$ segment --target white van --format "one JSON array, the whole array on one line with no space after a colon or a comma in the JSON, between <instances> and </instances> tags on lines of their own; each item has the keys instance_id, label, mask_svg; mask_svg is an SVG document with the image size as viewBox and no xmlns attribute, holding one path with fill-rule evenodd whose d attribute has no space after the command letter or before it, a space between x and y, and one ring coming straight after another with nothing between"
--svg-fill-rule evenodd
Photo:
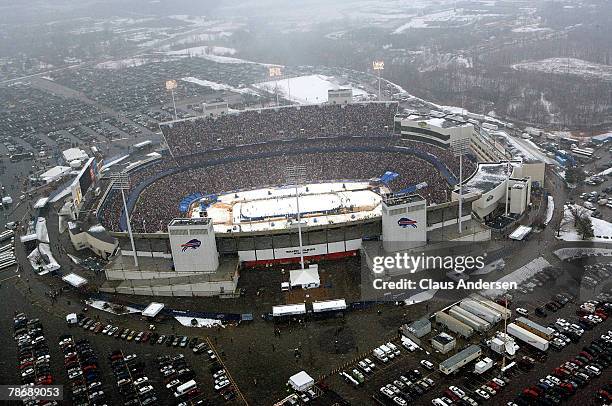
<instances>
[{"instance_id":1,"label":"white van","mask_svg":"<svg viewBox=\"0 0 612 406\"><path fill-rule=\"evenodd\" d=\"M383 344L379 347L386 355L389 359L391 359L395 358L395 355L393 351L387 346Z\"/></svg>"},{"instance_id":2,"label":"white van","mask_svg":"<svg viewBox=\"0 0 612 406\"><path fill-rule=\"evenodd\" d=\"M382 362L385 363L389 361L389 360L386 354L383 350L379 348L375 348L373 351L373 355Z\"/></svg>"},{"instance_id":3,"label":"white van","mask_svg":"<svg viewBox=\"0 0 612 406\"><path fill-rule=\"evenodd\" d=\"M436 406L450 406L447 403L442 400L438 398L436 398L432 400L432 404Z\"/></svg>"},{"instance_id":4,"label":"white van","mask_svg":"<svg viewBox=\"0 0 612 406\"><path fill-rule=\"evenodd\" d=\"M395 356L399 356L400 355L400 351L398 347L392 343L390 342L389 342L385 344L386 346L387 347L392 351Z\"/></svg>"},{"instance_id":5,"label":"white van","mask_svg":"<svg viewBox=\"0 0 612 406\"><path fill-rule=\"evenodd\" d=\"M191 390L197 387L195 380L191 380L177 387L175 391L174 396L177 398L182 396Z\"/></svg>"}]
</instances>

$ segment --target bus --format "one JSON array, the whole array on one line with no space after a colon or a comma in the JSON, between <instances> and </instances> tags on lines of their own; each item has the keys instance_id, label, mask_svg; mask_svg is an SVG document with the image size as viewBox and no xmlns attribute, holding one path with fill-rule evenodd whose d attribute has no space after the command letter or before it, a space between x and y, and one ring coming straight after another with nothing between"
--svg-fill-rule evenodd
<instances>
[{"instance_id":1,"label":"bus","mask_svg":"<svg viewBox=\"0 0 612 406\"><path fill-rule=\"evenodd\" d=\"M197 387L195 380L191 380L177 387L174 394L176 398L183 396L185 394L193 389Z\"/></svg>"},{"instance_id":2,"label":"bus","mask_svg":"<svg viewBox=\"0 0 612 406\"><path fill-rule=\"evenodd\" d=\"M14 237L14 231L12 230L7 230L1 233L0 234L0 242L2 242L9 239Z\"/></svg>"},{"instance_id":3,"label":"bus","mask_svg":"<svg viewBox=\"0 0 612 406\"><path fill-rule=\"evenodd\" d=\"M33 153L31 152L25 152L23 153L18 153L10 155L10 161L13 162L18 162L25 159L30 159L33 157Z\"/></svg>"},{"instance_id":4,"label":"bus","mask_svg":"<svg viewBox=\"0 0 612 406\"><path fill-rule=\"evenodd\" d=\"M592 152L587 149L576 148L572 148L571 151L572 153L578 157L589 159L591 159L593 156L593 152Z\"/></svg>"}]
</instances>

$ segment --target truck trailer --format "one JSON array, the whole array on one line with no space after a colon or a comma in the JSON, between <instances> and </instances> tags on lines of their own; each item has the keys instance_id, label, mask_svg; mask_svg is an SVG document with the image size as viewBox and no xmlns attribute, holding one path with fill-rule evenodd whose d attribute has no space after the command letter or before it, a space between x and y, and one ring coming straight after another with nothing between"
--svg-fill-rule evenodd
<instances>
[{"instance_id":1,"label":"truck trailer","mask_svg":"<svg viewBox=\"0 0 612 406\"><path fill-rule=\"evenodd\" d=\"M502 319L502 314L475 301L470 299L466 299L461 301L459 306L463 309L492 324L496 324L498 322Z\"/></svg>"},{"instance_id":2,"label":"truck trailer","mask_svg":"<svg viewBox=\"0 0 612 406\"><path fill-rule=\"evenodd\" d=\"M485 298L477 297L475 295L471 296L471 298L476 301L489 308L501 314L502 314L502 320L504 316L504 314L506 319L507 319L511 318L512 314L511 310L506 308L503 306L490 300Z\"/></svg>"},{"instance_id":3,"label":"truck trailer","mask_svg":"<svg viewBox=\"0 0 612 406\"><path fill-rule=\"evenodd\" d=\"M517 325L534 334L548 341L553 340L553 334L555 330L549 327L545 327L528 319L524 317L520 317L515 320L515 322Z\"/></svg>"},{"instance_id":4,"label":"truck trailer","mask_svg":"<svg viewBox=\"0 0 612 406\"><path fill-rule=\"evenodd\" d=\"M468 325L449 315L441 311L436 313L436 322L445 326L451 331L464 337L465 338L471 337L474 333L474 329Z\"/></svg>"},{"instance_id":5,"label":"truck trailer","mask_svg":"<svg viewBox=\"0 0 612 406\"><path fill-rule=\"evenodd\" d=\"M549 342L514 323L510 323L507 327L507 333L541 351L547 351L549 346Z\"/></svg>"},{"instance_id":6,"label":"truck trailer","mask_svg":"<svg viewBox=\"0 0 612 406\"><path fill-rule=\"evenodd\" d=\"M453 317L473 328L475 330L479 332L483 332L488 330L491 328L491 324L475 315L458 306L454 306L449 310L449 314Z\"/></svg>"},{"instance_id":7,"label":"truck trailer","mask_svg":"<svg viewBox=\"0 0 612 406\"><path fill-rule=\"evenodd\" d=\"M448 375L458 370L470 362L478 358L482 353L481 348L477 345L471 345L439 364L439 370L443 373Z\"/></svg>"}]
</instances>

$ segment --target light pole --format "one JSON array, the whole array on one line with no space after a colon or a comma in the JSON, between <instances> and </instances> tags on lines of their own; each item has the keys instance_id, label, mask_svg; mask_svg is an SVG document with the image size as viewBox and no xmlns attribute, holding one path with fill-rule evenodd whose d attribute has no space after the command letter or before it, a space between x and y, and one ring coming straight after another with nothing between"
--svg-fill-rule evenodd
<instances>
[{"instance_id":1,"label":"light pole","mask_svg":"<svg viewBox=\"0 0 612 406\"><path fill-rule=\"evenodd\" d=\"M174 89L178 88L177 87L177 83L176 80L167 80L165 84L166 85L166 89L171 91L172 98L173 102L174 112L174 119L177 120L177 113L175 100L174 93Z\"/></svg>"},{"instance_id":2,"label":"light pole","mask_svg":"<svg viewBox=\"0 0 612 406\"><path fill-rule=\"evenodd\" d=\"M304 269L303 242L302 238L301 223L301 217L299 203L299 185L305 180L306 174L306 167L303 165L295 165L287 167L286 171L288 180L295 185L296 201L297 218L298 226L299 248L300 254L300 259L301 269Z\"/></svg>"},{"instance_id":3,"label":"light pole","mask_svg":"<svg viewBox=\"0 0 612 406\"><path fill-rule=\"evenodd\" d=\"M460 235L462 232L462 192L462 186L463 181L462 174L462 163L463 157L469 150L469 145L470 141L469 137L464 137L451 140L450 144L453 155L459 158L459 207L458 224L458 228Z\"/></svg>"},{"instance_id":4,"label":"light pole","mask_svg":"<svg viewBox=\"0 0 612 406\"><path fill-rule=\"evenodd\" d=\"M511 165L509 159L507 163L506 174L506 183L505 204L505 215L508 216L509 195L509 191L508 190L510 185L509 183L511 171Z\"/></svg>"},{"instance_id":5,"label":"light pole","mask_svg":"<svg viewBox=\"0 0 612 406\"><path fill-rule=\"evenodd\" d=\"M135 266L138 270L139 266L138 259L132 232L129 214L125 197L125 190L129 190L129 178L126 172L122 171L122 172L111 173L112 186L111 186L113 190L120 190L121 192L124 207L126 218L128 233L130 238L133 255Z\"/></svg>"},{"instance_id":6,"label":"light pole","mask_svg":"<svg viewBox=\"0 0 612 406\"><path fill-rule=\"evenodd\" d=\"M278 80L281 75L282 77L281 68L278 66L272 66L270 67L269 68L269 77L274 78L275 82L275 87L276 103L277 107L279 105L278 86Z\"/></svg>"},{"instance_id":7,"label":"light pole","mask_svg":"<svg viewBox=\"0 0 612 406\"><path fill-rule=\"evenodd\" d=\"M384 71L384 61L380 60L378 61L373 61L373 71L377 71L378 77L378 99L380 102L381 98L381 73L383 69Z\"/></svg>"}]
</instances>

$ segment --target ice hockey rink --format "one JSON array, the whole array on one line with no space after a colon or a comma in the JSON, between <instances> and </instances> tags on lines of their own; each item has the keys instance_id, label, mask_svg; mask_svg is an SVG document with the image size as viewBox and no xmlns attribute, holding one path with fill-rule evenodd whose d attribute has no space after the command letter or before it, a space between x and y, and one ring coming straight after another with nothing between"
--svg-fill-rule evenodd
<instances>
[{"instance_id":1,"label":"ice hockey rink","mask_svg":"<svg viewBox=\"0 0 612 406\"><path fill-rule=\"evenodd\" d=\"M207 208L207 216L212 218L215 232L258 231L287 228L296 225L297 210L298 204L295 185L261 189L228 193L218 196L218 201ZM306 226L345 222L380 216L382 208L382 196L374 190L369 182L335 182L331 183L308 184L299 186L299 207L302 219L302 225ZM202 216L200 207L194 207L192 211L192 217Z\"/></svg>"}]
</instances>

